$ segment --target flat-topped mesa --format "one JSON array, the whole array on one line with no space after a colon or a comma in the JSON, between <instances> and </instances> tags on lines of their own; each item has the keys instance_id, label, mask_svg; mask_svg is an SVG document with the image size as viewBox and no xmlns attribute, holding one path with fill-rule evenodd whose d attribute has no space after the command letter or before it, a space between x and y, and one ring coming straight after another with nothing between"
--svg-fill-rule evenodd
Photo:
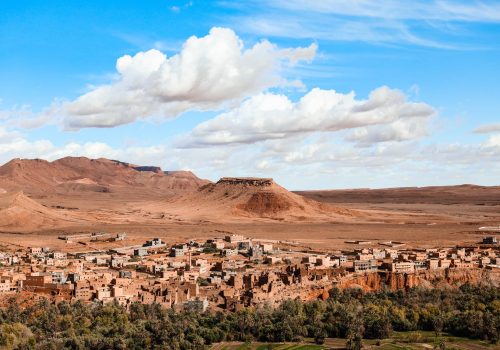
<instances>
[{"instance_id":1,"label":"flat-topped mesa","mask_svg":"<svg viewBox=\"0 0 500 350\"><path fill-rule=\"evenodd\" d=\"M217 183L217 184L226 185L242 185L246 186L267 187L273 185L274 182L272 178L264 178L242 177L222 177Z\"/></svg>"},{"instance_id":2,"label":"flat-topped mesa","mask_svg":"<svg viewBox=\"0 0 500 350\"><path fill-rule=\"evenodd\" d=\"M159 174L163 172L161 168L162 167L154 166L134 166L133 168L138 171L143 172L153 172Z\"/></svg>"}]
</instances>

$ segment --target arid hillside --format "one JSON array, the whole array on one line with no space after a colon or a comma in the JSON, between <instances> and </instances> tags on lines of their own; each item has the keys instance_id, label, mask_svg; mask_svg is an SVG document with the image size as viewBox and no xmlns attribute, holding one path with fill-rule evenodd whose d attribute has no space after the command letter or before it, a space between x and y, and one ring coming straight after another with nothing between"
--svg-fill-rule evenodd
<instances>
[{"instance_id":1,"label":"arid hillside","mask_svg":"<svg viewBox=\"0 0 500 350\"><path fill-rule=\"evenodd\" d=\"M80 195L87 196L92 193L117 193L127 197L154 196L170 196L186 191L196 190L210 181L200 179L190 172L184 171L162 171L160 167L138 166L113 160L103 159L90 159L83 157L67 157L50 162L38 159L15 159L0 167L0 192L10 192L22 191L29 196L40 197L59 195L76 196Z\"/></svg>"},{"instance_id":2,"label":"arid hillside","mask_svg":"<svg viewBox=\"0 0 500 350\"><path fill-rule=\"evenodd\" d=\"M84 222L77 218L67 211L48 208L27 197L21 191L13 194L4 194L0 195L0 230L4 230L11 231L11 230L25 232L78 224Z\"/></svg>"},{"instance_id":3,"label":"arid hillside","mask_svg":"<svg viewBox=\"0 0 500 350\"><path fill-rule=\"evenodd\" d=\"M139 166L109 159L90 159L82 157L67 157L55 161L15 159L0 167L0 192L6 198L15 198L15 209L6 204L5 209L0 215L0 231L37 231L62 227L75 230L103 225L164 225L179 223L213 222L218 223L263 220L298 222L328 222L353 218L362 215L355 211L320 203L290 192L277 184L271 179L243 178L223 178L216 183L201 179L188 171L166 171L154 166Z\"/></svg>"},{"instance_id":4,"label":"arid hillside","mask_svg":"<svg viewBox=\"0 0 500 350\"><path fill-rule=\"evenodd\" d=\"M361 214L355 211L320 203L293 193L275 183L272 179L258 178L226 178L221 179L215 183L204 185L197 190L180 197L175 197L165 205L178 214L187 216L191 215L211 221L219 221L253 219L264 219L298 221L313 221L322 220L326 222L336 219L350 218Z\"/></svg>"},{"instance_id":5,"label":"arid hillside","mask_svg":"<svg viewBox=\"0 0 500 350\"><path fill-rule=\"evenodd\" d=\"M78 158L70 158L53 161L15 159L0 167L0 241L29 244L36 240L57 242L57 236L62 232L125 232L138 241L158 235L167 241L190 237L211 236L221 231L244 234L248 236L297 242L314 247L331 247L336 249L347 246L349 240L368 240L372 242L403 241L409 244L430 246L449 244L478 242L486 233L478 231L479 226L500 226L500 187L488 187L468 185L443 187L314 191L292 193L270 179L246 178L223 178L215 183L201 179L190 172L178 171L164 171L159 167L134 165L114 160ZM24 235L12 235L20 232Z\"/></svg>"}]
</instances>

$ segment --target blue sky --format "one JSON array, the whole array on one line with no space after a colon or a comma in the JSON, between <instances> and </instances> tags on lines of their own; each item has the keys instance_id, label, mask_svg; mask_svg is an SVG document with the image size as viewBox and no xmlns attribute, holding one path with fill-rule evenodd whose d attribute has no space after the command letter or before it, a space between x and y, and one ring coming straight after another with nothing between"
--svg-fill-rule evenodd
<instances>
[{"instance_id":1,"label":"blue sky","mask_svg":"<svg viewBox=\"0 0 500 350\"><path fill-rule=\"evenodd\" d=\"M470 183L498 185L500 150L500 2L490 1L359 1L327 0L315 2L302 0L200 1L26 1L0 0L0 163L15 157L53 159L67 155L112 158L135 163L159 165L166 169L191 169L200 176L214 180L225 175L273 177L289 189L414 186Z\"/></svg>"}]
</instances>

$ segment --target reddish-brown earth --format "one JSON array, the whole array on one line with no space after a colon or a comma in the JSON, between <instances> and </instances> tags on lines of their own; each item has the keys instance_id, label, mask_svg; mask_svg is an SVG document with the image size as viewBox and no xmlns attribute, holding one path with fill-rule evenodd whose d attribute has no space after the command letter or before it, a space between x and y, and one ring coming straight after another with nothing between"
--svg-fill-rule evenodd
<instances>
[{"instance_id":1,"label":"reddish-brown earth","mask_svg":"<svg viewBox=\"0 0 500 350\"><path fill-rule=\"evenodd\" d=\"M166 206L173 209L169 209L179 215L191 212L191 216L211 222L246 221L260 219L266 219L282 221L322 221L343 220L362 215L353 210L346 210L339 207L327 204L322 204L318 202L293 193L278 185L271 179L247 178L223 178L215 183L210 183L201 187L196 191L177 197L172 198Z\"/></svg>"},{"instance_id":2,"label":"reddish-brown earth","mask_svg":"<svg viewBox=\"0 0 500 350\"><path fill-rule=\"evenodd\" d=\"M73 225L82 222L66 211L48 208L27 197L21 192L0 195L0 227L6 230L32 231L64 225Z\"/></svg>"},{"instance_id":3,"label":"reddish-brown earth","mask_svg":"<svg viewBox=\"0 0 500 350\"><path fill-rule=\"evenodd\" d=\"M0 167L0 187L7 192L22 191L28 195L36 197L60 195L64 196L81 195L89 195L89 193L109 193L118 194L124 197L135 198L145 196L171 196L178 193L190 190L194 190L210 181L200 179L190 172L186 171L163 171L158 167L150 167L138 166L118 161L103 159L90 159L83 157L67 157L51 162L38 159L15 159Z\"/></svg>"},{"instance_id":4,"label":"reddish-brown earth","mask_svg":"<svg viewBox=\"0 0 500 350\"><path fill-rule=\"evenodd\" d=\"M365 291L379 291L385 288L392 290L408 289L413 287L420 286L428 288L454 288L459 287L465 284L484 285L499 287L500 275L500 271L496 270L476 269L441 269L439 270L424 270L409 274L402 273L380 272L376 272L346 277L341 280L338 285L339 289L354 288L359 288Z\"/></svg>"},{"instance_id":5,"label":"reddish-brown earth","mask_svg":"<svg viewBox=\"0 0 500 350\"><path fill-rule=\"evenodd\" d=\"M243 234L249 236L290 242L307 247L333 249L352 247L345 241L367 239L374 245L390 240L403 241L409 245L430 246L464 244L478 242L486 233L478 231L479 226L494 226L500 224L500 187L486 187L469 185L441 187L388 189L378 190L346 190L290 192L269 179L235 178L224 178L215 183L201 179L190 172L165 171L153 166L139 166L112 160L69 157L53 161L15 159L0 167L0 243L17 244L24 246L40 243L53 245L64 244L56 239L60 233L105 231L128 233L130 243L155 236L171 241L195 237L210 237L227 232Z\"/></svg>"},{"instance_id":6,"label":"reddish-brown earth","mask_svg":"<svg viewBox=\"0 0 500 350\"><path fill-rule=\"evenodd\" d=\"M397 204L430 204L453 205L463 204L467 205L490 206L500 206L500 186L480 186L468 184L452 186L407 187L403 188L373 189L322 190L310 191L296 191L296 193L321 202L332 203L357 203L384 204L388 203Z\"/></svg>"}]
</instances>

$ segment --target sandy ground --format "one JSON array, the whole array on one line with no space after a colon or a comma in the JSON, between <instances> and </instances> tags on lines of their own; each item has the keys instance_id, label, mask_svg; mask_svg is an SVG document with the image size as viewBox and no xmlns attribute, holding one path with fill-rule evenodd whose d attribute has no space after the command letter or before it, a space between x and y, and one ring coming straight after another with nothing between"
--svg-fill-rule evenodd
<instances>
[{"instance_id":1,"label":"sandy ground","mask_svg":"<svg viewBox=\"0 0 500 350\"><path fill-rule=\"evenodd\" d=\"M191 239L204 239L214 237L221 237L229 233L240 234L259 239L270 239L298 245L313 249L325 249L331 251L342 249L353 249L361 246L345 243L349 240L368 240L372 242L372 246L378 246L380 242L393 241L404 241L408 246L419 247L432 247L474 243L480 241L485 234L476 230L483 224L476 222L434 223L422 224L372 223L298 223L266 222L220 223L187 223L145 224L97 224L85 227L80 226L29 233L0 233L0 245L7 245L11 247L47 246L66 251L73 251L98 250L113 247L143 243L147 239L154 237L159 237L169 243L185 241ZM76 243L68 244L56 237L62 234L85 232L102 232L100 231L117 233L125 231L128 235L126 241L113 243L93 243L89 246ZM500 216L497 221L491 223L500 223Z\"/></svg>"}]
</instances>

